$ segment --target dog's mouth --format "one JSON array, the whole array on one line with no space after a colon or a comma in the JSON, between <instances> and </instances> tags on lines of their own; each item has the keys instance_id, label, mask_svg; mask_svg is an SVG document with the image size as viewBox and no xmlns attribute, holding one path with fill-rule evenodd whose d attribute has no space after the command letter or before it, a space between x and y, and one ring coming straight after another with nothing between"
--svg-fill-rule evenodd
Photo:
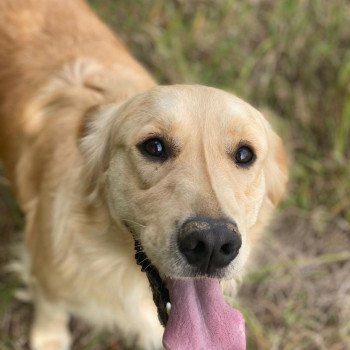
<instances>
[{"instance_id":1,"label":"dog's mouth","mask_svg":"<svg viewBox=\"0 0 350 350\"><path fill-rule=\"evenodd\" d=\"M153 299L158 311L158 316L161 323L165 328L163 339L163 344L166 350L186 350L201 349L212 350L216 349L229 350L244 350L246 346L244 319L238 310L232 308L225 302L218 279L208 278L195 278L177 279L167 278L163 281L156 267L152 265L143 249L140 241L135 240L135 257L137 264L141 266L141 270L146 273L153 293Z\"/></svg>"}]
</instances>

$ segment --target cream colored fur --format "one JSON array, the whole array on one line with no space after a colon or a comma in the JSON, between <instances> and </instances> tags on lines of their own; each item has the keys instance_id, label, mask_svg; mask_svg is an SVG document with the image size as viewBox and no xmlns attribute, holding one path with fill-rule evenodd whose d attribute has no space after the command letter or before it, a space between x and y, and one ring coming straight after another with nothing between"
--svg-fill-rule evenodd
<instances>
[{"instance_id":1,"label":"cream colored fur","mask_svg":"<svg viewBox=\"0 0 350 350\"><path fill-rule=\"evenodd\" d=\"M80 0L70 1L65 5L53 0L26 1L15 0L16 6L7 1L0 8L0 48L11 55L0 54L0 73L8 83L0 82L0 94L4 102L0 107L0 153L26 218L25 246L28 257L28 282L35 306L35 316L30 337L33 350L68 350L71 342L67 326L70 315L76 315L95 326L117 331L126 344L134 348L149 350L161 348L162 328L159 323L146 277L135 263L132 232L141 241L148 256L163 277L191 277L191 269L176 247L176 228L190 216L228 217L237 223L243 241L239 256L221 273L230 289L244 273L246 262L273 210L283 194L287 177L285 157L281 141L258 111L237 97L214 88L182 85L159 87ZM137 145L154 134L175 142L179 154L162 164L149 161L138 150ZM256 152L257 160L249 169L238 168L231 155L241 142L249 142ZM42 47L36 61L26 60L38 47ZM29 32L24 28L32 13L33 17Z\"/></svg>"}]
</instances>

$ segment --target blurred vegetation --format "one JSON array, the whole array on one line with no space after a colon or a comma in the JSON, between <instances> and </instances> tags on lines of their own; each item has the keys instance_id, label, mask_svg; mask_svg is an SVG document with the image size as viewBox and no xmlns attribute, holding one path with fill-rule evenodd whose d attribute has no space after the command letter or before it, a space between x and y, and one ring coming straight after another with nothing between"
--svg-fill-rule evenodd
<instances>
[{"instance_id":1,"label":"blurred vegetation","mask_svg":"<svg viewBox=\"0 0 350 350\"><path fill-rule=\"evenodd\" d=\"M246 315L249 337L249 349L313 349L344 350L350 348L350 103L350 3L346 0L246 0L190 0L133 0L89 0L92 7L118 34L134 54L162 84L183 83L197 83L215 86L234 92L265 112L275 123L277 128L289 146L291 178L289 192L279 216L263 245L263 252L257 262L263 267L253 269L243 287L238 304ZM108 344L98 346L98 339L76 341L75 349L108 349Z\"/></svg>"},{"instance_id":2,"label":"blurred vegetation","mask_svg":"<svg viewBox=\"0 0 350 350\"><path fill-rule=\"evenodd\" d=\"M268 0L255 0L245 1L223 0L210 1L200 0L155 1L139 0L130 2L89 0L93 7L119 34L139 60L156 75L160 83L197 83L219 87L236 93L257 106L267 106L285 121L294 157L291 168L293 180L288 205L295 205L307 212L316 206L324 206L331 216L341 213L350 222L350 198L345 198L345 194L350 192L350 181L346 181L350 171L349 159L350 154L350 6L347 0L324 1Z\"/></svg>"}]
</instances>

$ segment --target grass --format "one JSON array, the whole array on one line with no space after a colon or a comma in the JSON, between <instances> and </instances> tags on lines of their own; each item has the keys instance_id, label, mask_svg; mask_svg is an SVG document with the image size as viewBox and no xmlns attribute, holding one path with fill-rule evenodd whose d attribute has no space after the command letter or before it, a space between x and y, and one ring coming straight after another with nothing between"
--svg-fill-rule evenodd
<instances>
[{"instance_id":1,"label":"grass","mask_svg":"<svg viewBox=\"0 0 350 350\"><path fill-rule=\"evenodd\" d=\"M246 316L249 334L249 349L313 349L344 350L350 348L350 258L350 15L350 3L345 0L322 1L270 0L241 1L235 0L218 0L214 2L199 0L153 0L118 1L106 0L89 0L92 7L121 36L135 56L155 75L160 83L200 83L218 87L234 92L262 110L273 120L289 146L291 179L288 196L282 205L279 214L261 247L261 253L240 291L238 303ZM109 349L116 345L114 338L109 336L96 338L86 330L75 326L77 337L74 349ZM9 194L1 192L3 219L1 228L7 232L19 230L21 220ZM11 283L0 292L0 310L9 306L11 291L16 285ZM22 347L5 345L0 342L0 349L18 349Z\"/></svg>"},{"instance_id":2,"label":"grass","mask_svg":"<svg viewBox=\"0 0 350 350\"><path fill-rule=\"evenodd\" d=\"M155 74L161 83L198 83L217 86L236 93L258 107L267 107L275 113L288 130L284 138L289 138L293 158L292 177L299 186L291 188L290 204L309 211L316 206L336 207L350 189L350 181L345 181L350 169L349 160L350 138L350 58L349 45L350 35L347 24L350 17L348 2L339 0L331 1L249 1L245 2L222 0L215 1L215 7L209 2L194 0L189 4L185 1L149 1L123 2L90 0L91 4L100 14L122 37L139 60ZM344 208L337 208L349 219L349 207L344 202Z\"/></svg>"}]
</instances>

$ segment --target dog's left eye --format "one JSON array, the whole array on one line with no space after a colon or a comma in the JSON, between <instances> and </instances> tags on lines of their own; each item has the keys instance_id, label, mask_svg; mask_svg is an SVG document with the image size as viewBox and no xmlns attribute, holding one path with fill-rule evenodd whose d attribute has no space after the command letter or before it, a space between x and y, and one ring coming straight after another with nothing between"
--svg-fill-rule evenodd
<instances>
[{"instance_id":1,"label":"dog's left eye","mask_svg":"<svg viewBox=\"0 0 350 350\"><path fill-rule=\"evenodd\" d=\"M251 148L247 146L242 146L235 152L234 159L237 165L246 166L247 166L253 163L255 159L255 155Z\"/></svg>"},{"instance_id":2,"label":"dog's left eye","mask_svg":"<svg viewBox=\"0 0 350 350\"><path fill-rule=\"evenodd\" d=\"M154 160L160 160L160 161L164 160L168 158L168 155L167 150L165 146L164 141L159 138L152 138L145 141L138 145L138 149L140 150L142 154L148 157L150 157Z\"/></svg>"}]
</instances>

